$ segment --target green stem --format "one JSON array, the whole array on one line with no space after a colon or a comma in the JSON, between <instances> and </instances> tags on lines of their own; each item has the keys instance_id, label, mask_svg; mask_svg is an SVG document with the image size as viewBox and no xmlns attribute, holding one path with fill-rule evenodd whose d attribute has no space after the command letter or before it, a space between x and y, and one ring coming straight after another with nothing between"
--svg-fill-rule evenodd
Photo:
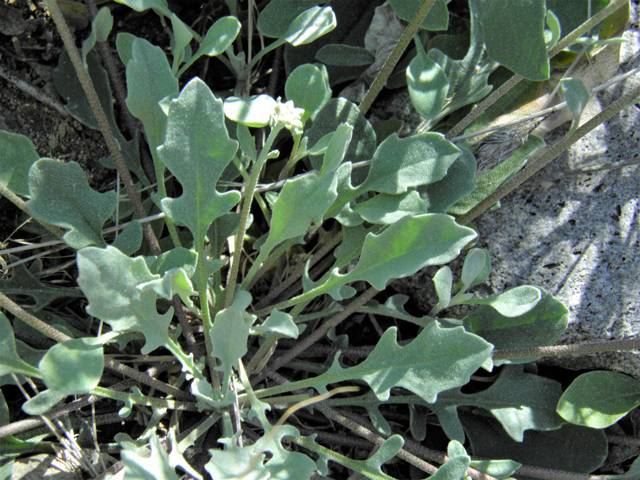
<instances>
[{"instance_id":1,"label":"green stem","mask_svg":"<svg viewBox=\"0 0 640 480\"><path fill-rule=\"evenodd\" d=\"M249 290L254 283L252 281L254 277L258 278L276 262L284 252L296 243L297 238L293 238L284 242L278 247L262 262L260 258L260 254L245 277L240 287L245 290Z\"/></svg>"},{"instance_id":2,"label":"green stem","mask_svg":"<svg viewBox=\"0 0 640 480\"><path fill-rule=\"evenodd\" d=\"M76 72L105 140L133 206L137 218L141 219L147 216L121 152L118 144L112 132L96 91L94 87L87 69L83 62L74 40L56 0L45 0L46 5L56 25ZM145 237L153 255L160 255L161 251L154 233L149 223L141 223Z\"/></svg>"},{"instance_id":3,"label":"green stem","mask_svg":"<svg viewBox=\"0 0 640 480\"><path fill-rule=\"evenodd\" d=\"M468 212L457 219L457 223L461 225L466 225L497 202L506 195L518 187L563 152L592 130L608 120L627 106L636 98L640 95L640 87L637 87L621 97L611 104L605 109L576 130L573 135L564 138L540 156L531 160L517 175L500 186L499 188Z\"/></svg>"},{"instance_id":4,"label":"green stem","mask_svg":"<svg viewBox=\"0 0 640 480\"><path fill-rule=\"evenodd\" d=\"M285 165L282 169L278 179L280 181L284 180L290 176L290 172L298 161L302 158L297 155L300 143L303 136L301 132L300 134L294 136L294 143L289 159Z\"/></svg>"},{"instance_id":5,"label":"green stem","mask_svg":"<svg viewBox=\"0 0 640 480\"><path fill-rule=\"evenodd\" d=\"M229 308L234 300L236 284L239 269L244 237L247 229L249 214L255 191L261 171L265 164L271 147L283 125L278 123L271 131L259 156L253 168L247 188L243 203L238 231L234 244L234 251L227 281L227 287L224 308Z\"/></svg>"},{"instance_id":6,"label":"green stem","mask_svg":"<svg viewBox=\"0 0 640 480\"><path fill-rule=\"evenodd\" d=\"M167 196L166 186L164 181L165 165L157 157L157 155L152 155L157 182L158 198L166 198ZM164 220L173 243L175 247L181 247L181 244L175 224L168 216L165 216Z\"/></svg>"},{"instance_id":7,"label":"green stem","mask_svg":"<svg viewBox=\"0 0 640 480\"><path fill-rule=\"evenodd\" d=\"M365 115L375 99L384 87L388 78L398 62L424 19L437 0L424 0L422 4L403 33L380 71L359 106L361 115Z\"/></svg>"},{"instance_id":8,"label":"green stem","mask_svg":"<svg viewBox=\"0 0 640 480\"><path fill-rule=\"evenodd\" d=\"M153 397L141 396L113 390L98 386L91 390L90 394L123 402L128 403L130 402L138 405L142 405L159 408L165 408L177 410L184 410L197 411L197 407L195 403L161 399Z\"/></svg>"}]
</instances>

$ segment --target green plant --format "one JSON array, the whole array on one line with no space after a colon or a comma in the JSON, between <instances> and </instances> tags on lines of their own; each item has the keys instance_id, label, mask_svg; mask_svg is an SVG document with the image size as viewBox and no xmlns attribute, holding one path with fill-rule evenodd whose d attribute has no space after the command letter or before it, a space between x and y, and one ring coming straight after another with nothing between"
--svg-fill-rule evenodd
<instances>
[{"instance_id":1,"label":"green plant","mask_svg":"<svg viewBox=\"0 0 640 480\"><path fill-rule=\"evenodd\" d=\"M489 298L477 298L467 290L486 281L492 266L483 249L467 248L477 235L465 224L547 160L523 163L544 142L533 136L492 172L475 178L476 160L468 147L451 141L458 127L446 135L435 131L443 120L457 116L489 94L488 76L501 65L533 82L550 78L549 56L570 46L584 32L628 2L614 1L571 36L560 36L560 22L543 1L471 0L470 44L464 59L454 60L438 49L425 50L417 27L448 21L446 1L390 2L410 24L359 107L343 98L331 98L331 70L341 79L356 75L337 68L366 57L361 47L324 46L322 57L333 69L301 60L295 48L310 44L337 28L334 8L303 0L271 0L258 16L258 31L275 40L256 54L236 49L242 24L236 1L226 1L231 15L218 19L202 37L181 21L162 0L118 1L140 11L153 9L171 29L171 63L160 47L123 32L116 38L117 52L126 69L128 110L142 122L158 182L152 195L142 200L138 191L151 184L140 164L135 141L118 134L106 73L90 52L94 42L106 39L113 24L108 8L100 10L80 54L77 49L53 0L47 2L70 54L61 60L58 74L71 78L66 95L74 117L103 131L129 200L120 204L117 192L96 193L78 165L40 158L27 138L0 131L3 152L0 191L77 252L77 281L91 316L77 321L51 308L59 298L81 296L75 287L50 287L37 278L38 265L14 268L11 278L0 281L0 304L13 315L13 324L0 313L0 372L5 383L37 382L46 388L21 406L31 416L71 411L58 403L70 396L87 395L123 402L115 422L135 412L144 418L144 429L135 439L123 432L114 436L125 478L178 478L175 467L198 479L204 470L213 478L304 478L329 472L328 459L370 478L393 478L382 466L396 456L436 478L508 478L511 474L543 476L537 466L586 474L598 468L607 454L603 429L638 405L638 383L620 374L584 374L563 393L559 383L535 374L522 365L548 353L567 325L568 310L540 287L522 286ZM407 88L428 132L380 139L364 115L412 38L417 50L406 69ZM407 297L390 294L374 299L394 279L408 276L427 266L448 264L467 249L459 281L445 265L433 276L438 302L428 316L414 316L405 309ZM308 437L286 419L308 407L379 446L365 461L324 445L340 440L318 431ZM265 94L248 96L259 61L282 44L290 71L284 86L285 101ZM221 98L196 76L180 88L180 77L202 56L216 57L234 73L233 94ZM360 341L335 329L355 312L402 321L402 341L397 327L388 327L371 348L352 347ZM177 378L164 382L106 356L104 352L147 356L162 346L179 365ZM15 438L4 402L1 447L9 468L12 455L48 446ZM428 410L435 414L449 441L446 454L422 447ZM210 431L219 443L209 448L203 471L197 472L182 456ZM410 412L411 439L393 433L384 413L399 404ZM14 338L14 330L34 329L58 343L37 352ZM577 125L586 90L580 82L566 82L567 99ZM476 372L504 365L490 388L476 392ZM522 51L514 51L507 26L516 15L524 19L517 33ZM7 296L19 294L36 300L28 313ZM136 381L107 386L105 372L126 376ZM609 116L639 96L635 91L604 112ZM474 305L462 319L449 318L450 307ZM603 401L603 386L625 396L615 403ZM266 413L289 407L274 427ZM473 460L462 445L467 438L473 454L496 460ZM588 131L586 125L573 130L566 144ZM155 432L161 425L167 426L163 447ZM118 226L117 237L103 231L107 222ZM373 426L357 415L356 408L365 409ZM311 351L315 362L294 359ZM481 117L470 130L489 122ZM287 379L276 370L290 368ZM628 479L640 468L635 461ZM560 444L566 455L555 455Z\"/></svg>"}]
</instances>

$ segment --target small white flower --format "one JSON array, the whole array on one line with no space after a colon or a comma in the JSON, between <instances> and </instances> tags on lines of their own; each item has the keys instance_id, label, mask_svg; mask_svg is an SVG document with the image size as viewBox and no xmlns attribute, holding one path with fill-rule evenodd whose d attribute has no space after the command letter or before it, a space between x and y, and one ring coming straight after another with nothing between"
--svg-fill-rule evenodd
<instances>
[{"instance_id":1,"label":"small white flower","mask_svg":"<svg viewBox=\"0 0 640 480\"><path fill-rule=\"evenodd\" d=\"M279 97L273 113L271 117L270 125L273 127L279 123L283 124L285 128L289 129L294 135L298 135L302 133L303 127L302 117L304 113L304 109L294 107L294 103L291 100L285 103L281 103L281 98Z\"/></svg>"}]
</instances>

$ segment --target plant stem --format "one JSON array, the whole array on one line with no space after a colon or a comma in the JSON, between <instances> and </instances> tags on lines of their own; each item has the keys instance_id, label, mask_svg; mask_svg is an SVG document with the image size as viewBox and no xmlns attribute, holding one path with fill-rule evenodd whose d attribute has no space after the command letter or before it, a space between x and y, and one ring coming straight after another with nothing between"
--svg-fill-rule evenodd
<instances>
[{"instance_id":1,"label":"plant stem","mask_svg":"<svg viewBox=\"0 0 640 480\"><path fill-rule=\"evenodd\" d=\"M141 396L113 390L101 387L98 386L91 390L91 394L124 402L130 402L138 405L142 405L160 408L167 408L177 410L181 410L198 411L197 407L195 403L185 402L180 402L172 400L167 400L153 397Z\"/></svg>"},{"instance_id":2,"label":"plant stem","mask_svg":"<svg viewBox=\"0 0 640 480\"><path fill-rule=\"evenodd\" d=\"M27 312L1 292L0 293L0 306L4 308L21 320L44 335L60 343L71 339L72 338L50 326L41 320Z\"/></svg>"},{"instance_id":3,"label":"plant stem","mask_svg":"<svg viewBox=\"0 0 640 480\"><path fill-rule=\"evenodd\" d=\"M570 345L563 345L507 350L499 350L494 352L492 356L493 360L518 359L544 357L556 357L568 355L579 355L609 352L616 352L624 350L640 350L640 339L624 339L601 342Z\"/></svg>"},{"instance_id":4,"label":"plant stem","mask_svg":"<svg viewBox=\"0 0 640 480\"><path fill-rule=\"evenodd\" d=\"M269 365L268 371L274 371L284 366L287 362L296 357L310 346L323 338L330 329L335 327L347 318L359 308L375 296L379 291L372 286L354 300L342 311L336 314L303 340ZM266 377L267 372L263 371L252 383L260 381Z\"/></svg>"},{"instance_id":5,"label":"plant stem","mask_svg":"<svg viewBox=\"0 0 640 480\"><path fill-rule=\"evenodd\" d=\"M565 137L539 157L531 159L525 167L515 176L500 186L499 188L468 212L457 219L457 223L461 225L466 225L497 202L506 195L518 187L581 138L601 124L607 121L627 106L636 98L640 95L640 85L611 104L604 110L593 117L587 122L576 130L572 136Z\"/></svg>"},{"instance_id":6,"label":"plant stem","mask_svg":"<svg viewBox=\"0 0 640 480\"><path fill-rule=\"evenodd\" d=\"M422 4L403 33L367 92L359 106L360 114L365 115L382 89L405 50L424 19L437 0L424 0Z\"/></svg>"},{"instance_id":7,"label":"plant stem","mask_svg":"<svg viewBox=\"0 0 640 480\"><path fill-rule=\"evenodd\" d=\"M88 72L83 62L70 31L59 8L56 0L44 0L60 34L92 109L113 159L132 203L137 218L141 219L147 216L133 182L117 142L110 128L105 114ZM143 232L153 255L159 255L161 251L154 233L149 224L142 224Z\"/></svg>"},{"instance_id":8,"label":"plant stem","mask_svg":"<svg viewBox=\"0 0 640 480\"><path fill-rule=\"evenodd\" d=\"M233 301L235 294L236 283L238 274L244 238L247 228L250 210L258 180L262 169L266 162L271 147L283 125L278 123L271 131L267 139L253 168L244 198L241 214L240 222L234 244L234 251L227 280L227 288L224 306L225 309L230 307Z\"/></svg>"}]
</instances>

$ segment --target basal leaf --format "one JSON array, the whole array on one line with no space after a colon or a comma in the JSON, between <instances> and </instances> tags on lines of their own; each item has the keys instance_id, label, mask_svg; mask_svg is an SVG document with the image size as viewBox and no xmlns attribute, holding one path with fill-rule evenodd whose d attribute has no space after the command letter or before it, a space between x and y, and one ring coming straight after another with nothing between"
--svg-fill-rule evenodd
<instances>
[{"instance_id":1,"label":"basal leaf","mask_svg":"<svg viewBox=\"0 0 640 480\"><path fill-rule=\"evenodd\" d=\"M107 7L103 7L98 12L92 22L92 27L90 35L87 39L83 41L82 48L82 56L86 67L86 57L88 53L94 46L96 42L105 42L113 26L113 17L110 11Z\"/></svg>"},{"instance_id":2,"label":"basal leaf","mask_svg":"<svg viewBox=\"0 0 640 480\"><path fill-rule=\"evenodd\" d=\"M261 247L261 257L269 253L275 246L285 240L305 234L312 225L321 223L324 215L336 198L337 176L332 174L328 174L321 178L313 173L308 173L287 181L280 194L273 205L273 213L268 238Z\"/></svg>"},{"instance_id":3,"label":"basal leaf","mask_svg":"<svg viewBox=\"0 0 640 480\"><path fill-rule=\"evenodd\" d=\"M490 257L488 251L485 249L472 248L465 258L461 275L461 282L468 288L481 284L487 279L491 271Z\"/></svg>"},{"instance_id":4,"label":"basal leaf","mask_svg":"<svg viewBox=\"0 0 640 480\"><path fill-rule=\"evenodd\" d=\"M481 19L486 47L490 58L529 80L540 81L549 79L550 68L544 36L546 13L545 0L489 0L482 14Z\"/></svg>"},{"instance_id":5,"label":"basal leaf","mask_svg":"<svg viewBox=\"0 0 640 480\"><path fill-rule=\"evenodd\" d=\"M216 188L218 179L235 154L239 143L230 139L225 126L222 100L216 99L206 84L196 77L185 86L179 97L171 102L169 109L166 139L164 144L158 148L158 154L163 162L181 183L183 190L182 194L178 199L166 198L161 201L162 208L171 219L188 227L194 237L194 245L202 245L207 231L213 220L229 211L240 200L240 194L236 191L220 194Z\"/></svg>"},{"instance_id":6,"label":"basal leaf","mask_svg":"<svg viewBox=\"0 0 640 480\"><path fill-rule=\"evenodd\" d=\"M365 280L379 290L383 290L390 278L402 278L412 274L428 265L435 265L449 262L459 254L461 249L477 236L472 229L457 225L452 217L440 214L426 214L422 215L404 217L378 235L371 234L367 235L359 262L353 270L343 275L335 269L325 284L319 288L326 290L336 299L341 299L339 291L343 285L360 280Z\"/></svg>"},{"instance_id":7,"label":"basal leaf","mask_svg":"<svg viewBox=\"0 0 640 480\"><path fill-rule=\"evenodd\" d=\"M443 0L437 0L421 24L422 29L435 31L448 29L449 16L446 2ZM422 3L422 0L391 0L389 3L396 14L403 20L410 22Z\"/></svg>"},{"instance_id":8,"label":"basal leaf","mask_svg":"<svg viewBox=\"0 0 640 480\"><path fill-rule=\"evenodd\" d=\"M31 166L35 162L40 158L35 149L32 142L26 136L0 130L0 183L16 194L25 197L30 197L28 185L28 173Z\"/></svg>"},{"instance_id":9,"label":"basal leaf","mask_svg":"<svg viewBox=\"0 0 640 480\"><path fill-rule=\"evenodd\" d=\"M78 338L59 343L50 348L40 362L38 367L47 388L68 395L82 394L87 393L97 386L102 375L104 366L103 344L99 339L91 338ZM109 337L103 340L108 341Z\"/></svg>"},{"instance_id":10,"label":"basal leaf","mask_svg":"<svg viewBox=\"0 0 640 480\"><path fill-rule=\"evenodd\" d=\"M353 205L352 210L362 217L364 221L374 224L378 224L389 225L395 223L403 217L409 215L418 215L427 213L426 207L424 202L416 191L410 191L403 194L396 195L380 194L359 204Z\"/></svg>"},{"instance_id":11,"label":"basal leaf","mask_svg":"<svg viewBox=\"0 0 640 480\"><path fill-rule=\"evenodd\" d=\"M476 333L495 345L497 350L508 349L515 349L553 345L568 326L568 309L559 301L542 289L538 289L542 296L534 308L523 315L512 317L508 317L501 314L489 305L482 305L464 319L465 325L469 327ZM505 363L496 360L496 364Z\"/></svg>"},{"instance_id":12,"label":"basal leaf","mask_svg":"<svg viewBox=\"0 0 640 480\"><path fill-rule=\"evenodd\" d=\"M148 9L152 9L159 15L170 16L171 14L167 4L167 0L114 0L118 3L129 6L132 9L138 12L144 11Z\"/></svg>"},{"instance_id":13,"label":"basal leaf","mask_svg":"<svg viewBox=\"0 0 640 480\"><path fill-rule=\"evenodd\" d=\"M125 472L124 479L129 480L179 480L180 477L175 473L175 467L170 460L170 458L163 448L154 431L149 439L150 455L139 454L135 451L127 450L123 450L121 454ZM172 453L176 447L173 445Z\"/></svg>"},{"instance_id":14,"label":"basal leaf","mask_svg":"<svg viewBox=\"0 0 640 480\"><path fill-rule=\"evenodd\" d=\"M298 328L289 314L275 310L274 310L263 323L254 328L255 332L272 333L276 333L288 338L297 338L299 334Z\"/></svg>"},{"instance_id":15,"label":"basal leaf","mask_svg":"<svg viewBox=\"0 0 640 480\"><path fill-rule=\"evenodd\" d=\"M419 114L426 120L431 120L437 117L442 111L450 85L447 77L438 63L428 57L421 42L416 40L417 54L411 61L406 71L407 83L408 90L412 104Z\"/></svg>"},{"instance_id":16,"label":"basal leaf","mask_svg":"<svg viewBox=\"0 0 640 480\"><path fill-rule=\"evenodd\" d=\"M285 95L288 100L293 100L295 107L305 109L302 119L303 124L309 118L313 118L320 108L328 102L331 97L331 90L328 75L325 67L321 66L320 68L311 64L304 64L293 70L288 77L285 84Z\"/></svg>"},{"instance_id":17,"label":"basal leaf","mask_svg":"<svg viewBox=\"0 0 640 480\"><path fill-rule=\"evenodd\" d=\"M172 98L178 95L178 80L173 75L165 53L158 47L145 40L137 38L133 40L131 51L131 59L126 65L127 88L128 94L126 101L127 106L133 115L144 123L145 134L154 155L155 148L164 141L167 121L167 115L160 105L161 101L166 98Z\"/></svg>"},{"instance_id":18,"label":"basal leaf","mask_svg":"<svg viewBox=\"0 0 640 480\"><path fill-rule=\"evenodd\" d=\"M67 397L67 394L51 390L44 390L25 402L22 406L22 410L29 415L43 415L56 405L62 400Z\"/></svg>"},{"instance_id":19,"label":"basal leaf","mask_svg":"<svg viewBox=\"0 0 640 480\"><path fill-rule=\"evenodd\" d=\"M445 464L441 466L435 474L430 477L434 480L460 480L466 477L466 471L471 462L470 457L466 456L457 456L449 459Z\"/></svg>"},{"instance_id":20,"label":"basal leaf","mask_svg":"<svg viewBox=\"0 0 640 480\"><path fill-rule=\"evenodd\" d=\"M276 105L276 101L268 95L255 95L250 97L242 98L231 96L224 100L224 114L230 119L242 125L258 128L268 125L274 112Z\"/></svg>"},{"instance_id":21,"label":"basal leaf","mask_svg":"<svg viewBox=\"0 0 640 480\"><path fill-rule=\"evenodd\" d=\"M315 59L327 65L340 66L344 67L353 66L369 66L375 61L375 57L365 48L347 45L337 44L328 44L319 49L315 57Z\"/></svg>"},{"instance_id":22,"label":"basal leaf","mask_svg":"<svg viewBox=\"0 0 640 480\"><path fill-rule=\"evenodd\" d=\"M589 473L601 466L607 455L608 442L603 431L567 424L556 430L546 431L532 430L525 432L523 442L517 442L508 436L500 424L489 416L478 415L462 412L460 416L471 444L471 451L474 456L496 459L510 459L530 466L575 473Z\"/></svg>"},{"instance_id":23,"label":"basal leaf","mask_svg":"<svg viewBox=\"0 0 640 480\"><path fill-rule=\"evenodd\" d=\"M534 309L542 297L541 290L533 286L523 285L492 296L486 299L478 299L476 298L460 303L489 305L501 315L508 317L516 317L524 315Z\"/></svg>"},{"instance_id":24,"label":"basal leaf","mask_svg":"<svg viewBox=\"0 0 640 480\"><path fill-rule=\"evenodd\" d=\"M308 44L333 30L336 26L336 17L331 7L313 7L299 14L286 31L283 38L290 44L295 47L302 45Z\"/></svg>"},{"instance_id":25,"label":"basal leaf","mask_svg":"<svg viewBox=\"0 0 640 480\"><path fill-rule=\"evenodd\" d=\"M171 40L171 50L173 57L172 71L177 72L179 64L185 59L187 49L189 44L193 37L190 29L172 12L169 17L171 21L173 34Z\"/></svg>"},{"instance_id":26,"label":"basal leaf","mask_svg":"<svg viewBox=\"0 0 640 480\"><path fill-rule=\"evenodd\" d=\"M344 370L336 359L328 371L313 379L315 387L352 379L361 379L368 383L378 399L383 401L388 400L391 388L400 387L406 388L431 404L435 402L439 393L468 383L470 376L490 357L493 346L476 336L464 331L462 327L450 328L441 328L435 322L426 326L412 342L402 347L396 343L396 327L387 329L373 351L364 362Z\"/></svg>"},{"instance_id":27,"label":"basal leaf","mask_svg":"<svg viewBox=\"0 0 640 480\"><path fill-rule=\"evenodd\" d=\"M3 313L0 313L0 376L6 375L12 373L17 373L39 377L39 372L33 367L22 360L18 355L16 349L14 336L12 327L9 321Z\"/></svg>"},{"instance_id":28,"label":"basal leaf","mask_svg":"<svg viewBox=\"0 0 640 480\"><path fill-rule=\"evenodd\" d=\"M112 243L112 245L127 255L131 255L140 249L142 242L142 237L143 237L141 224L137 220L133 220L122 230Z\"/></svg>"},{"instance_id":29,"label":"basal leaf","mask_svg":"<svg viewBox=\"0 0 640 480\"><path fill-rule=\"evenodd\" d=\"M29 173L29 182L31 194L31 199L26 203L31 214L39 219L49 223L70 230L62 237L68 245L75 249L79 249L89 245L106 246L101 231L104 224L114 212L117 200L115 191L110 191L103 194L98 193L90 188L85 174L81 167L75 162L63 164L50 159L41 159L32 166Z\"/></svg>"},{"instance_id":30,"label":"basal leaf","mask_svg":"<svg viewBox=\"0 0 640 480\"><path fill-rule=\"evenodd\" d=\"M410 188L435 182L444 178L448 169L461 154L460 150L440 134L434 133L426 133L404 138L400 138L395 134L388 137L375 151L366 181L359 187L359 193L372 190L382 193L395 194L404 193Z\"/></svg>"},{"instance_id":31,"label":"basal leaf","mask_svg":"<svg viewBox=\"0 0 640 480\"><path fill-rule=\"evenodd\" d=\"M336 98L328 101L317 114L312 126L306 133L309 139L309 145L314 145L325 135L336 131L340 124L347 123L353 127L352 139L344 157L353 163L371 159L376 149L376 141L375 132L366 118L362 116L357 106L343 98ZM310 159L315 170L320 170L322 166L320 157L315 156ZM363 181L365 176L361 176Z\"/></svg>"},{"instance_id":32,"label":"basal leaf","mask_svg":"<svg viewBox=\"0 0 640 480\"><path fill-rule=\"evenodd\" d=\"M198 51L195 56L197 57L201 54L205 54L209 56L217 56L223 53L235 40L240 30L241 25L237 18L233 16L227 16L219 19L210 27L205 36Z\"/></svg>"},{"instance_id":33,"label":"basal leaf","mask_svg":"<svg viewBox=\"0 0 640 480\"><path fill-rule=\"evenodd\" d=\"M629 376L620 373L609 371L592 371L581 375L573 381L559 400L557 407L557 411L560 416L572 424L593 428L605 428L611 426L640 404L640 382Z\"/></svg>"},{"instance_id":34,"label":"basal leaf","mask_svg":"<svg viewBox=\"0 0 640 480\"><path fill-rule=\"evenodd\" d=\"M439 301L438 302L438 306L443 309L448 307L451 300L452 284L453 286L452 280L453 278L451 269L447 266L444 266L437 271L433 278L434 284Z\"/></svg>"},{"instance_id":35,"label":"basal leaf","mask_svg":"<svg viewBox=\"0 0 640 480\"><path fill-rule=\"evenodd\" d=\"M146 263L142 257L130 258L122 253L116 248L108 246L104 249L89 247L81 250L76 254L79 273L77 281L89 301L87 312L108 324L116 331L139 331L145 336L146 342L140 352L145 355L168 342L168 326L173 315L173 307L163 315L158 314L156 307L156 293L152 290L143 290L138 286L160 277L150 273Z\"/></svg>"},{"instance_id":36,"label":"basal leaf","mask_svg":"<svg viewBox=\"0 0 640 480\"><path fill-rule=\"evenodd\" d=\"M267 37L274 38L278 38L284 36L292 22L302 13L308 9L318 4L317 0L271 0L260 13L257 25L261 33Z\"/></svg>"}]
</instances>

